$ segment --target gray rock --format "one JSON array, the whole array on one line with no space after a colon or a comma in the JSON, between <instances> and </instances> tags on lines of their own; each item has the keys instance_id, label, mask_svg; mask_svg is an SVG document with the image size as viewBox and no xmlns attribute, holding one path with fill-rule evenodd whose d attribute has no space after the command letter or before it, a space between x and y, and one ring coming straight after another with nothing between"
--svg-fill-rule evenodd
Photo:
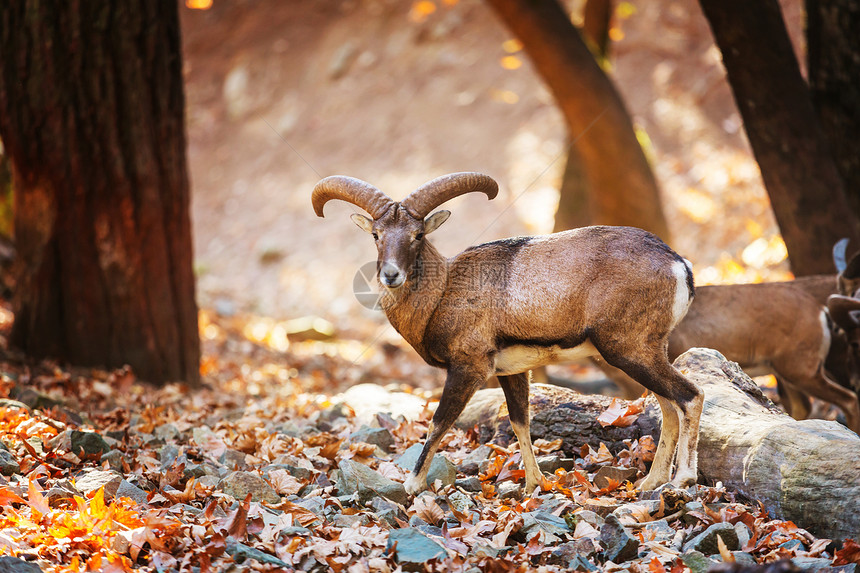
<instances>
[{"instance_id":1,"label":"gray rock","mask_svg":"<svg viewBox=\"0 0 860 573\"><path fill-rule=\"evenodd\" d=\"M426 400L415 395L402 392L392 392L377 384L369 383L362 383L351 387L342 394L334 397L333 402L341 401L349 406L354 411L356 420L360 423L370 424L380 412L390 413L394 418L401 416L412 421L418 418L424 410L426 405Z\"/></svg>"},{"instance_id":2,"label":"gray rock","mask_svg":"<svg viewBox=\"0 0 860 573\"><path fill-rule=\"evenodd\" d=\"M142 504L148 502L148 493L135 485L123 479L120 483L116 491L115 496L117 498L126 497L131 499L137 503Z\"/></svg>"},{"instance_id":3,"label":"gray rock","mask_svg":"<svg viewBox=\"0 0 860 573\"><path fill-rule=\"evenodd\" d=\"M332 522L336 527L345 528L350 528L356 525L360 525L365 526L371 524L371 518L366 514L360 513L351 515L341 514L335 516Z\"/></svg>"},{"instance_id":4,"label":"gray rock","mask_svg":"<svg viewBox=\"0 0 860 573\"><path fill-rule=\"evenodd\" d=\"M243 452L231 449L227 449L224 453L220 460L224 465L232 470L240 470L246 468L245 457L245 453Z\"/></svg>"},{"instance_id":5,"label":"gray rock","mask_svg":"<svg viewBox=\"0 0 860 573\"><path fill-rule=\"evenodd\" d=\"M634 521L639 521L633 516L639 516L644 512L651 515L657 512L660 504L659 500L644 500L622 505L618 507L612 512L623 524L626 523L628 524Z\"/></svg>"},{"instance_id":6,"label":"gray rock","mask_svg":"<svg viewBox=\"0 0 860 573\"><path fill-rule=\"evenodd\" d=\"M9 476L20 473L20 466L17 460L13 454L5 449L0 450L0 472L4 475Z\"/></svg>"},{"instance_id":7,"label":"gray rock","mask_svg":"<svg viewBox=\"0 0 860 573\"><path fill-rule=\"evenodd\" d=\"M230 473L220 480L219 485L220 489L225 493L230 495L238 501L242 501L250 492L251 496L251 501L259 502L264 501L271 504L275 504L281 501L280 497L270 485L259 475L255 473L243 471L236 471Z\"/></svg>"},{"instance_id":8,"label":"gray rock","mask_svg":"<svg viewBox=\"0 0 860 573\"><path fill-rule=\"evenodd\" d=\"M166 440L175 440L180 437L180 433L178 429L174 424L170 423L165 423L155 428L154 432L157 437Z\"/></svg>"},{"instance_id":9,"label":"gray rock","mask_svg":"<svg viewBox=\"0 0 860 573\"><path fill-rule=\"evenodd\" d=\"M603 517L592 511L588 510L581 510L574 513L569 513L565 514L564 518L570 529L574 530L579 521L584 520L598 530L603 526L604 521Z\"/></svg>"},{"instance_id":10,"label":"gray rock","mask_svg":"<svg viewBox=\"0 0 860 573\"><path fill-rule=\"evenodd\" d=\"M600 539L601 545L605 548L604 553L605 558L615 563L622 563L637 557L639 544L638 540L628 534L615 516L611 514L606 517L603 527L600 529Z\"/></svg>"},{"instance_id":11,"label":"gray rock","mask_svg":"<svg viewBox=\"0 0 860 573\"><path fill-rule=\"evenodd\" d=\"M572 470L575 465L575 459L571 458L565 458L563 455L556 454L538 457L537 459L538 465L542 472L553 474L559 469L564 469L568 471Z\"/></svg>"},{"instance_id":12,"label":"gray rock","mask_svg":"<svg viewBox=\"0 0 860 573\"><path fill-rule=\"evenodd\" d=\"M471 509L475 507L475 503L471 495L456 491L448 496L448 501L452 507L461 513L468 513Z\"/></svg>"},{"instance_id":13,"label":"gray rock","mask_svg":"<svg viewBox=\"0 0 860 573\"><path fill-rule=\"evenodd\" d=\"M53 438L48 443L49 447L53 449L63 449L71 452L79 457L105 454L110 451L110 447L100 435L94 432L75 430L66 430Z\"/></svg>"},{"instance_id":14,"label":"gray rock","mask_svg":"<svg viewBox=\"0 0 860 573\"><path fill-rule=\"evenodd\" d=\"M289 567L289 564L275 557L264 552L235 541L229 537L226 542L226 551L233 559L237 564L241 564L250 559L258 562L262 564L267 564L285 568Z\"/></svg>"},{"instance_id":15,"label":"gray rock","mask_svg":"<svg viewBox=\"0 0 860 573\"><path fill-rule=\"evenodd\" d=\"M521 499L523 492L523 488L519 483L508 481L506 481L496 485L497 493L500 499Z\"/></svg>"},{"instance_id":16,"label":"gray rock","mask_svg":"<svg viewBox=\"0 0 860 573\"><path fill-rule=\"evenodd\" d=\"M114 449L102 455L100 460L102 463L107 462L112 470L119 472L123 472L123 464L124 454L119 450Z\"/></svg>"},{"instance_id":17,"label":"gray rock","mask_svg":"<svg viewBox=\"0 0 860 573\"><path fill-rule=\"evenodd\" d=\"M634 481L639 471L635 468L629 468L606 466L602 466L596 473L592 481L595 486L602 489L608 486L611 479L619 482L623 485L627 481Z\"/></svg>"},{"instance_id":18,"label":"gray rock","mask_svg":"<svg viewBox=\"0 0 860 573\"><path fill-rule=\"evenodd\" d=\"M643 537L646 541L655 541L659 543L667 543L672 541L676 533L675 529L671 527L665 518L646 523L642 529Z\"/></svg>"},{"instance_id":19,"label":"gray rock","mask_svg":"<svg viewBox=\"0 0 860 573\"><path fill-rule=\"evenodd\" d=\"M300 480L306 481L311 479L313 474L311 470L306 468L284 463L270 465L265 468L265 472L269 472L276 469L282 469L288 472L292 476Z\"/></svg>"},{"instance_id":20,"label":"gray rock","mask_svg":"<svg viewBox=\"0 0 860 573\"><path fill-rule=\"evenodd\" d=\"M393 528L401 527L398 521L407 522L408 518L400 505L381 497L376 497L371 501L370 506L373 510L377 518L385 522Z\"/></svg>"},{"instance_id":21,"label":"gray rock","mask_svg":"<svg viewBox=\"0 0 860 573\"><path fill-rule=\"evenodd\" d=\"M350 495L357 492L360 500L365 503L378 495L404 505L409 499L402 484L393 481L385 477L368 467L352 460L342 460L339 465L337 483L338 491L343 495Z\"/></svg>"},{"instance_id":22,"label":"gray rock","mask_svg":"<svg viewBox=\"0 0 860 573\"><path fill-rule=\"evenodd\" d=\"M710 555L718 553L717 537L721 537L729 551L740 549L738 542L738 536L733 525L726 523L716 523L686 543L684 545L684 551L698 551L705 555Z\"/></svg>"},{"instance_id":23,"label":"gray rock","mask_svg":"<svg viewBox=\"0 0 860 573\"><path fill-rule=\"evenodd\" d=\"M718 561L710 559L700 552L698 551L689 551L681 556L682 561L691 571L691 573L707 573L710 567L718 563Z\"/></svg>"},{"instance_id":24,"label":"gray rock","mask_svg":"<svg viewBox=\"0 0 860 573\"><path fill-rule=\"evenodd\" d=\"M753 556L743 551L732 551L731 553L734 559L736 564L747 566L756 566L757 562ZM829 564L830 560L824 560Z\"/></svg>"},{"instance_id":25,"label":"gray rock","mask_svg":"<svg viewBox=\"0 0 860 573\"><path fill-rule=\"evenodd\" d=\"M381 428L372 428L365 425L360 428L349 436L349 442L362 442L378 446L382 450L387 453L391 450L395 442L393 435L387 429Z\"/></svg>"},{"instance_id":26,"label":"gray rock","mask_svg":"<svg viewBox=\"0 0 860 573\"><path fill-rule=\"evenodd\" d=\"M44 492L44 496L52 507L62 501L70 501L76 496L83 496L84 494L80 491L67 480L60 480L55 483Z\"/></svg>"},{"instance_id":27,"label":"gray rock","mask_svg":"<svg viewBox=\"0 0 860 573\"><path fill-rule=\"evenodd\" d=\"M394 554L396 561L405 567L412 566L423 567L428 560L435 559L444 559L448 554L443 547L414 528L393 529L389 534L386 551L390 552L395 545Z\"/></svg>"},{"instance_id":28,"label":"gray rock","mask_svg":"<svg viewBox=\"0 0 860 573\"><path fill-rule=\"evenodd\" d=\"M42 569L35 563L25 561L16 557L8 556L0 557L0 573L41 573Z\"/></svg>"},{"instance_id":29,"label":"gray rock","mask_svg":"<svg viewBox=\"0 0 860 573\"><path fill-rule=\"evenodd\" d=\"M561 566L570 569L574 569L573 562L580 556L588 557L595 553L594 543L589 539L578 539L580 540L571 541L559 544L550 552L547 558L547 564Z\"/></svg>"},{"instance_id":30,"label":"gray rock","mask_svg":"<svg viewBox=\"0 0 860 573\"><path fill-rule=\"evenodd\" d=\"M740 549L743 549L750 540L751 538L751 532L748 526L741 522L737 522L734 527L738 538L738 545Z\"/></svg>"},{"instance_id":31,"label":"gray rock","mask_svg":"<svg viewBox=\"0 0 860 573\"><path fill-rule=\"evenodd\" d=\"M481 469L481 464L487 461L493 450L485 444L480 446L468 454L457 468L462 473L468 475L477 475Z\"/></svg>"},{"instance_id":32,"label":"gray rock","mask_svg":"<svg viewBox=\"0 0 860 573\"><path fill-rule=\"evenodd\" d=\"M438 479L442 481L443 486L454 484L457 474L456 468L443 454L436 454L431 462L426 483L432 484ZM423 448L423 444L415 444L409 448L400 456L394 461L397 465L409 471L413 470Z\"/></svg>"},{"instance_id":33,"label":"gray rock","mask_svg":"<svg viewBox=\"0 0 860 573\"><path fill-rule=\"evenodd\" d=\"M477 493L482 491L481 483L480 479L474 476L471 476L466 478L455 480L455 486L468 492Z\"/></svg>"},{"instance_id":34,"label":"gray rock","mask_svg":"<svg viewBox=\"0 0 860 573\"><path fill-rule=\"evenodd\" d=\"M529 540L536 534L540 535L539 541L546 545L556 544L561 541L561 536L571 532L565 520L550 513L544 511L522 512L523 525L519 533L525 536L525 540Z\"/></svg>"},{"instance_id":35,"label":"gray rock","mask_svg":"<svg viewBox=\"0 0 860 573\"><path fill-rule=\"evenodd\" d=\"M91 470L76 478L75 482L75 486L79 491L85 495L104 487L105 498L110 499L114 497L119 486L123 479L122 475L117 472L110 470Z\"/></svg>"},{"instance_id":36,"label":"gray rock","mask_svg":"<svg viewBox=\"0 0 860 573\"><path fill-rule=\"evenodd\" d=\"M794 557L790 561L799 568L803 570L813 571L817 571L830 566L832 560L824 558L802 557Z\"/></svg>"},{"instance_id":37,"label":"gray rock","mask_svg":"<svg viewBox=\"0 0 860 573\"><path fill-rule=\"evenodd\" d=\"M279 533L279 537L290 536L307 536L311 535L312 531L308 528L300 526L289 526L281 529Z\"/></svg>"}]
</instances>

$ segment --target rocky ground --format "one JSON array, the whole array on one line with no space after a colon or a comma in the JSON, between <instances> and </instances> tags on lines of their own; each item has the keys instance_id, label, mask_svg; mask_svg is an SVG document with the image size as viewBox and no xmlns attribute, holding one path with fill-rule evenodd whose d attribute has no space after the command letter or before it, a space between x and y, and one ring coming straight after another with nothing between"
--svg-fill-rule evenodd
<instances>
[{"instance_id":1,"label":"rocky ground","mask_svg":"<svg viewBox=\"0 0 860 573\"><path fill-rule=\"evenodd\" d=\"M780 570L856 571L860 545L819 539L794 524L769 517L759 504L717 484L642 496L634 485L643 475L655 447L650 435L613 445L583 446L573 455L561 453L561 440L535 442L546 478L540 491L524 498L517 446L480 443L478 428L451 431L433 462L430 490L414 498L407 496L402 484L419 451L433 407L428 393L401 383L412 370L412 359L399 353L369 352L358 369L349 357L349 342L294 340L281 352L249 340L236 325L205 319L205 388L196 392L175 384L159 390L138 383L129 372L68 371L47 363L29 365L7 353L0 365L0 470L4 474L0 487L0 569L14 571L227 571L250 570L287 571L542 571L585 570L669 571L744 570L757 564L772 564ZM638 415L640 404L617 403L597 415L603 425L625 425Z\"/></svg>"}]
</instances>

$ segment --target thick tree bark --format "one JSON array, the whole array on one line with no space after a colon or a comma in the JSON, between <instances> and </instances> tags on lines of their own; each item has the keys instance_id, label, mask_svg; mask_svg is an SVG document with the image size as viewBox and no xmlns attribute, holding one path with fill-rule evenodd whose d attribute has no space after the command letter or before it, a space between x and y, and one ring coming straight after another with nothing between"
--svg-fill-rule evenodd
<instances>
[{"instance_id":1,"label":"thick tree bark","mask_svg":"<svg viewBox=\"0 0 860 573\"><path fill-rule=\"evenodd\" d=\"M178 5L175 0L119 0L111 2L7 2L0 5L0 135L12 162L16 198L15 231L20 267L15 298L12 343L34 357L52 357L75 364L114 367L130 364L139 377L155 382L182 380L193 384L199 381L199 345L193 275Z\"/></svg>"},{"instance_id":2,"label":"thick tree bark","mask_svg":"<svg viewBox=\"0 0 860 573\"><path fill-rule=\"evenodd\" d=\"M797 275L823 274L833 271L829 253L834 243L842 237L860 238L858 219L849 211L842 180L825 136L818 122L807 87L801 75L777 0L699 0L720 50L737 106L744 120L744 126L757 161L778 223L787 247L792 270Z\"/></svg>"},{"instance_id":3,"label":"thick tree bark","mask_svg":"<svg viewBox=\"0 0 860 573\"><path fill-rule=\"evenodd\" d=\"M618 93L593 56L557 0L488 0L499 17L524 44L524 49L554 95L566 120L576 150L581 160L592 196L594 222L601 224L620 224L642 227L667 239L668 229L662 212L659 191L651 169L635 135L631 120Z\"/></svg>"},{"instance_id":4,"label":"thick tree bark","mask_svg":"<svg viewBox=\"0 0 860 573\"><path fill-rule=\"evenodd\" d=\"M845 183L845 191L854 216L860 218L860 126L860 41L860 4L853 0L806 0L807 32L808 81L813 103L836 160L836 164Z\"/></svg>"}]
</instances>

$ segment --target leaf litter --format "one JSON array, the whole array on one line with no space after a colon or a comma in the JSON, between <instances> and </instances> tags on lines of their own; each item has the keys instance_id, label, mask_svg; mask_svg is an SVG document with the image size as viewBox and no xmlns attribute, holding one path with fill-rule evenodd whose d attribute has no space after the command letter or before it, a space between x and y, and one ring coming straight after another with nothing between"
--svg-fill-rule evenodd
<instances>
[{"instance_id":1,"label":"leaf litter","mask_svg":"<svg viewBox=\"0 0 860 573\"><path fill-rule=\"evenodd\" d=\"M541 571L593 570L642 572L697 571L720 563L753 565L800 558L822 567L860 563L860 545L851 539L842 544L818 538L791 522L771 518L761 505L719 485L665 491L658 500L641 500L633 482L609 478L598 488L593 479L601 467L629 469L641 480L657 448L650 436L628 442L620 451L584 446L569 469L557 468L532 496L522 496L523 475L518 448L490 444L478 465L466 463L480 447L477 431L451 430L439 451L461 466L453 483L438 478L427 491L411 499L397 494L408 472L395 463L399 455L424 438L433 411L425 406L411 419L379 412L367 428L348 404L338 401L337 393L358 382L356 370L393 390L426 399L429 393L401 383L411 369L393 352L381 361L356 365L320 343L292 344L286 352L248 341L235 319L228 323L206 314L204 388L192 391L178 383L157 389L137 381L129 370L104 371L61 368L49 362L32 365L6 351L0 368L0 554L35 563L45 571L299 571L392 572L408 570ZM628 425L642 409L641 402L616 401L597 418L603 425ZM348 460L368 468L374 479L348 494L341 465ZM718 535L710 550L689 545L717 524L727 524L738 534L730 539ZM561 441L535 440L538 455L560 455ZM415 537L390 542L396 530L414 530ZM626 553L615 551L620 539L634 548ZM431 558L415 557L429 550Z\"/></svg>"}]
</instances>

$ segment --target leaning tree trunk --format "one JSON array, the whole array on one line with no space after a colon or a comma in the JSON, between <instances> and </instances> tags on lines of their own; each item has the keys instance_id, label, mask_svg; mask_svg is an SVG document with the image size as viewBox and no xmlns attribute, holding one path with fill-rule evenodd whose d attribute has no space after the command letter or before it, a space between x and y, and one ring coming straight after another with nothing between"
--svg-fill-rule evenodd
<instances>
[{"instance_id":1,"label":"leaning tree trunk","mask_svg":"<svg viewBox=\"0 0 860 573\"><path fill-rule=\"evenodd\" d=\"M155 382L178 380L198 382L199 345L193 275L178 5L175 0L128 0L108 2L38 2L34 1L0 2L0 136L11 159L16 197L15 232L20 267L14 304L15 319L10 341L33 357L53 357L79 365L120 366L129 363L140 377Z\"/></svg>"},{"instance_id":2,"label":"leaning tree trunk","mask_svg":"<svg viewBox=\"0 0 860 573\"><path fill-rule=\"evenodd\" d=\"M642 227L667 239L668 231L655 178L634 132L632 122L618 93L599 65L565 12L556 0L488 0L490 4L504 23L523 43L526 52L554 95L565 118L574 146L580 157L592 195L594 223L620 224Z\"/></svg>"},{"instance_id":3,"label":"leaning tree trunk","mask_svg":"<svg viewBox=\"0 0 860 573\"><path fill-rule=\"evenodd\" d=\"M801 75L777 0L699 0L721 52L734 98L744 121L744 126L757 161L778 223L787 247L793 272L797 275L823 274L833 271L829 253L834 243L842 237L860 238L860 224L848 208L842 180L825 136L818 122L806 84Z\"/></svg>"},{"instance_id":4,"label":"leaning tree trunk","mask_svg":"<svg viewBox=\"0 0 860 573\"><path fill-rule=\"evenodd\" d=\"M592 199L586 176L586 170L582 160L569 135L567 142L567 156L560 189L559 204L555 215L554 230L556 232L589 225L594 223ZM608 59L609 33L612 11L612 0L588 0L583 9L583 19L582 32L591 52L600 63ZM613 221L603 221L609 223Z\"/></svg>"},{"instance_id":5,"label":"leaning tree trunk","mask_svg":"<svg viewBox=\"0 0 860 573\"><path fill-rule=\"evenodd\" d=\"M860 126L860 32L860 5L854 0L806 0L807 32L808 81L813 103L836 160L836 164L845 184L845 191L854 216L860 218Z\"/></svg>"}]
</instances>

